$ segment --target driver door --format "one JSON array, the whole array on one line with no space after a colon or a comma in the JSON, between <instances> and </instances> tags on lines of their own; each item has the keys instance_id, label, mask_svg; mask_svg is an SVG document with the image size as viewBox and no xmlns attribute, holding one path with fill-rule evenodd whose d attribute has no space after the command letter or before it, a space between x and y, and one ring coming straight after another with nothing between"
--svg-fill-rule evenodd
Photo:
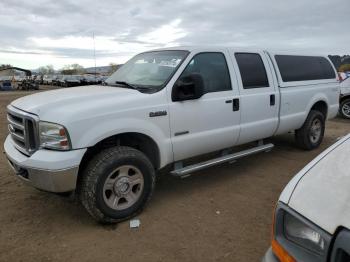
<instances>
[{"instance_id":1,"label":"driver door","mask_svg":"<svg viewBox=\"0 0 350 262\"><path fill-rule=\"evenodd\" d=\"M228 56L225 52L212 52L198 53L193 56L178 79L178 81L192 74L200 75L203 79L203 96L189 100L177 101L171 100L169 109L170 115L171 138L173 147L174 161L176 161L230 147L236 144L239 136L240 128L240 115L239 106L237 81L229 76L233 69L227 61ZM176 88L176 83L172 88ZM177 90L172 90L173 94Z\"/></svg>"}]
</instances>

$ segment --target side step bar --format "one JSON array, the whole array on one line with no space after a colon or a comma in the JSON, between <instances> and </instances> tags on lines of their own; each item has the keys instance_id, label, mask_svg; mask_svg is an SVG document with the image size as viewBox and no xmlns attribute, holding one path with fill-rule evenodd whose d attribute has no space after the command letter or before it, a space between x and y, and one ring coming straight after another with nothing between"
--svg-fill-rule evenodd
<instances>
[{"instance_id":1,"label":"side step bar","mask_svg":"<svg viewBox=\"0 0 350 262\"><path fill-rule=\"evenodd\" d=\"M274 146L274 145L270 143L265 145L260 145L256 147L238 152L226 155L213 159L199 163L198 163L177 169L174 170L170 172L170 174L179 177L184 177L189 175L194 172L210 167L224 163L233 161L244 157L262 152L267 152L271 150Z\"/></svg>"}]
</instances>

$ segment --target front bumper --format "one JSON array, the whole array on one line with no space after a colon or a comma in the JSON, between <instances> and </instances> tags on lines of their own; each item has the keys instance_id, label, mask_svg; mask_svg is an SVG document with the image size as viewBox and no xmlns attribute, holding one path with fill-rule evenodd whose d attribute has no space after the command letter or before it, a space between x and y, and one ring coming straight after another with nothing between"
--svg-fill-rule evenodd
<instances>
[{"instance_id":1,"label":"front bumper","mask_svg":"<svg viewBox=\"0 0 350 262\"><path fill-rule=\"evenodd\" d=\"M10 165L21 180L30 185L39 189L51 192L66 192L73 191L76 186L78 172L80 163L86 151L86 149L67 151L39 150L29 157L23 154L16 149L10 136L8 136L5 141L4 145L5 153Z\"/></svg>"},{"instance_id":2,"label":"front bumper","mask_svg":"<svg viewBox=\"0 0 350 262\"><path fill-rule=\"evenodd\" d=\"M264 257L263 256L262 262L279 262L279 261L273 253L272 250L271 246L267 251Z\"/></svg>"}]
</instances>

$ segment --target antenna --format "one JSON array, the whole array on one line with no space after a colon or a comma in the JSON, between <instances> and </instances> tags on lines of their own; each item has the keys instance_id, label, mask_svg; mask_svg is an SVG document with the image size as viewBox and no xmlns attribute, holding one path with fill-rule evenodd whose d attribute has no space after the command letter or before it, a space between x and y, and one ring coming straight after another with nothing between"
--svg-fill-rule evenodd
<instances>
[{"instance_id":1,"label":"antenna","mask_svg":"<svg viewBox=\"0 0 350 262\"><path fill-rule=\"evenodd\" d=\"M93 30L93 48L94 64L94 73L95 83L96 81L96 73L97 75L96 66L96 56L95 41L95 34Z\"/></svg>"}]
</instances>

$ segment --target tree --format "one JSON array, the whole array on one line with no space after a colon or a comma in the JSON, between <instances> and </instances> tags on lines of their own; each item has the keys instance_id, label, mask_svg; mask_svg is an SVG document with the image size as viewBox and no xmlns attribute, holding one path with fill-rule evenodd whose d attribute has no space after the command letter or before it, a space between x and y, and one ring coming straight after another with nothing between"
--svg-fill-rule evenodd
<instances>
[{"instance_id":1,"label":"tree","mask_svg":"<svg viewBox=\"0 0 350 262\"><path fill-rule=\"evenodd\" d=\"M350 71L350 64L344 64L339 67L339 72L345 72Z\"/></svg>"},{"instance_id":2,"label":"tree","mask_svg":"<svg viewBox=\"0 0 350 262\"><path fill-rule=\"evenodd\" d=\"M109 66L110 68L109 73L112 74L118 69L118 65L114 63L110 63Z\"/></svg>"},{"instance_id":3,"label":"tree","mask_svg":"<svg viewBox=\"0 0 350 262\"><path fill-rule=\"evenodd\" d=\"M10 67L12 67L12 65L8 64L1 64L0 67L0 69L4 69Z\"/></svg>"},{"instance_id":4,"label":"tree","mask_svg":"<svg viewBox=\"0 0 350 262\"><path fill-rule=\"evenodd\" d=\"M47 70L47 74L51 75L55 73L55 71L53 65L48 65L46 66Z\"/></svg>"},{"instance_id":5,"label":"tree","mask_svg":"<svg viewBox=\"0 0 350 262\"><path fill-rule=\"evenodd\" d=\"M61 69L61 73L66 75L81 74L85 73L85 69L81 65L77 64L69 64L71 65L66 65Z\"/></svg>"},{"instance_id":6,"label":"tree","mask_svg":"<svg viewBox=\"0 0 350 262\"><path fill-rule=\"evenodd\" d=\"M38 71L40 75L50 75L54 74L55 71L54 70L53 65L47 65L45 66L39 67Z\"/></svg>"},{"instance_id":7,"label":"tree","mask_svg":"<svg viewBox=\"0 0 350 262\"><path fill-rule=\"evenodd\" d=\"M341 62L342 57L338 55L329 55L330 60L333 62L334 66L338 69L341 65L342 61Z\"/></svg>"},{"instance_id":8,"label":"tree","mask_svg":"<svg viewBox=\"0 0 350 262\"><path fill-rule=\"evenodd\" d=\"M46 75L47 74L47 70L45 66L42 66L38 68L38 73L41 75Z\"/></svg>"}]
</instances>

